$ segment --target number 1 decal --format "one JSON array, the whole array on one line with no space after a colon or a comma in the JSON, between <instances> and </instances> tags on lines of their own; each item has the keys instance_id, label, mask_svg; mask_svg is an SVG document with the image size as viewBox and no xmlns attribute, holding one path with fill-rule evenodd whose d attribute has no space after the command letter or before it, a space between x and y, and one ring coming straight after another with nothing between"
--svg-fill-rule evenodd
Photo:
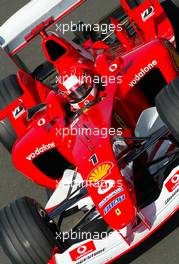
<instances>
[{"instance_id":1,"label":"number 1 decal","mask_svg":"<svg viewBox=\"0 0 179 264\"><path fill-rule=\"evenodd\" d=\"M94 154L94 155L90 157L89 161L91 161L93 165L96 165L98 163L98 159L96 154Z\"/></svg>"}]
</instances>

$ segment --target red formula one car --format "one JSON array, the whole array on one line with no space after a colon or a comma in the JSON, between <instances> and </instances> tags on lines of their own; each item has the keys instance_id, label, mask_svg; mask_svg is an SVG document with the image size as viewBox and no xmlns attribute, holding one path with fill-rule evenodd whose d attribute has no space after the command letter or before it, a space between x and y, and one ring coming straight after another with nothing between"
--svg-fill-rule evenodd
<instances>
[{"instance_id":1,"label":"red formula one car","mask_svg":"<svg viewBox=\"0 0 179 264\"><path fill-rule=\"evenodd\" d=\"M162 5L156 0L146 0L140 6L133 1L121 1L124 12L121 17L121 9L114 12L108 20L104 19L100 23L107 23L110 29L107 36L88 28L84 32L77 31L76 44L69 41L47 30L72 9L85 1L45 1L40 0L31 2L6 22L0 29L0 39L2 47L21 68L17 75L12 75L0 82L0 140L11 153L14 166L22 173L33 181L55 191L47 203L45 211L36 201L26 197L19 199L0 211L0 224L1 245L13 263L79 263L108 263L132 249L148 237L178 210L179 172L178 160L179 156L179 128L178 123L179 79L178 72L179 64L177 27L175 19L169 19L172 12L179 13L178 7L170 1L165 1ZM40 34L41 46L47 62L30 73L17 54ZM63 232L62 221L70 214L74 224L75 214L80 212L81 216L68 232ZM12 33L12 23L17 31ZM58 219L55 224L51 219Z\"/></svg>"}]
</instances>

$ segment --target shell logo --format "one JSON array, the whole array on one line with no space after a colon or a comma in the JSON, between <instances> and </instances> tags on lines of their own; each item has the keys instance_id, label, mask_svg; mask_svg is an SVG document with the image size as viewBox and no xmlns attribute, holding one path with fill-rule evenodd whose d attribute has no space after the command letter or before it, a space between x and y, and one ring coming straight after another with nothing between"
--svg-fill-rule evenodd
<instances>
[{"instance_id":1,"label":"shell logo","mask_svg":"<svg viewBox=\"0 0 179 264\"><path fill-rule=\"evenodd\" d=\"M99 165L94 169L92 171L89 176L89 181L92 182L96 182L100 180L105 177L111 173L111 170L114 166L112 162L106 162L104 163Z\"/></svg>"}]
</instances>

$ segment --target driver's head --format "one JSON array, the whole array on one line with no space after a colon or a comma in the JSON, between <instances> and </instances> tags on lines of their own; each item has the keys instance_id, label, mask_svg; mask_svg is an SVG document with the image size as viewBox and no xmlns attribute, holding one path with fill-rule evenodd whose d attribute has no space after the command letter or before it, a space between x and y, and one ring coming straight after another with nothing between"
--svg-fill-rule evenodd
<instances>
[{"instance_id":1,"label":"driver's head","mask_svg":"<svg viewBox=\"0 0 179 264\"><path fill-rule=\"evenodd\" d=\"M69 76L63 83L63 89L66 95L68 96L69 100L70 103L73 108L77 110L82 108L86 105L92 101L96 98L97 90L96 86L93 82L92 77L89 75L84 74L80 76L75 75Z\"/></svg>"}]
</instances>

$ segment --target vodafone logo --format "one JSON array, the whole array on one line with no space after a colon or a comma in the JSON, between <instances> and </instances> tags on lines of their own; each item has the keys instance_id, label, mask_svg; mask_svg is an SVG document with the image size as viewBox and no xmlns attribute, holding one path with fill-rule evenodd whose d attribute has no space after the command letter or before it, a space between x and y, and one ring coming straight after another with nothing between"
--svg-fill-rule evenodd
<instances>
[{"instance_id":1,"label":"vodafone logo","mask_svg":"<svg viewBox=\"0 0 179 264\"><path fill-rule=\"evenodd\" d=\"M111 71L109 72L114 72L118 69L118 65L116 64L112 64L109 69Z\"/></svg>"},{"instance_id":2,"label":"vodafone logo","mask_svg":"<svg viewBox=\"0 0 179 264\"><path fill-rule=\"evenodd\" d=\"M26 159L30 161L37 157L38 156L49 150L53 148L55 148L55 143L53 142L48 144L47 145L45 144L44 143L41 147L37 147L34 152L33 151L30 155L26 156Z\"/></svg>"},{"instance_id":3,"label":"vodafone logo","mask_svg":"<svg viewBox=\"0 0 179 264\"><path fill-rule=\"evenodd\" d=\"M71 257L72 261L76 261L89 254L95 251L96 251L96 249L95 245L93 241L89 241L91 242L88 242L78 247L70 252L69 253Z\"/></svg>"},{"instance_id":4,"label":"vodafone logo","mask_svg":"<svg viewBox=\"0 0 179 264\"><path fill-rule=\"evenodd\" d=\"M38 122L38 126L42 126L45 125L46 121L44 118L40 119Z\"/></svg>"},{"instance_id":5,"label":"vodafone logo","mask_svg":"<svg viewBox=\"0 0 179 264\"><path fill-rule=\"evenodd\" d=\"M177 174L173 176L171 180L173 184L175 184L179 182L179 174Z\"/></svg>"},{"instance_id":6,"label":"vodafone logo","mask_svg":"<svg viewBox=\"0 0 179 264\"><path fill-rule=\"evenodd\" d=\"M99 188L98 189L98 194L102 195L103 194L107 193L108 191L112 189L113 186L114 188L115 182L114 180L106 180L102 181L102 182Z\"/></svg>"},{"instance_id":7,"label":"vodafone logo","mask_svg":"<svg viewBox=\"0 0 179 264\"><path fill-rule=\"evenodd\" d=\"M134 78L129 84L130 87L134 87L146 74L147 73L153 69L154 68L155 68L158 63L156 60L151 61L148 65L144 66L146 67L140 69L140 72L136 73Z\"/></svg>"},{"instance_id":8,"label":"vodafone logo","mask_svg":"<svg viewBox=\"0 0 179 264\"><path fill-rule=\"evenodd\" d=\"M169 192L171 192L179 186L179 173L176 173L176 174L172 176L166 184L166 187Z\"/></svg>"},{"instance_id":9,"label":"vodafone logo","mask_svg":"<svg viewBox=\"0 0 179 264\"><path fill-rule=\"evenodd\" d=\"M84 105L90 104L89 103L90 101L89 100L85 100Z\"/></svg>"},{"instance_id":10,"label":"vodafone logo","mask_svg":"<svg viewBox=\"0 0 179 264\"><path fill-rule=\"evenodd\" d=\"M87 251L87 247L86 246L82 246L78 248L77 251L79 254L83 254Z\"/></svg>"}]
</instances>

